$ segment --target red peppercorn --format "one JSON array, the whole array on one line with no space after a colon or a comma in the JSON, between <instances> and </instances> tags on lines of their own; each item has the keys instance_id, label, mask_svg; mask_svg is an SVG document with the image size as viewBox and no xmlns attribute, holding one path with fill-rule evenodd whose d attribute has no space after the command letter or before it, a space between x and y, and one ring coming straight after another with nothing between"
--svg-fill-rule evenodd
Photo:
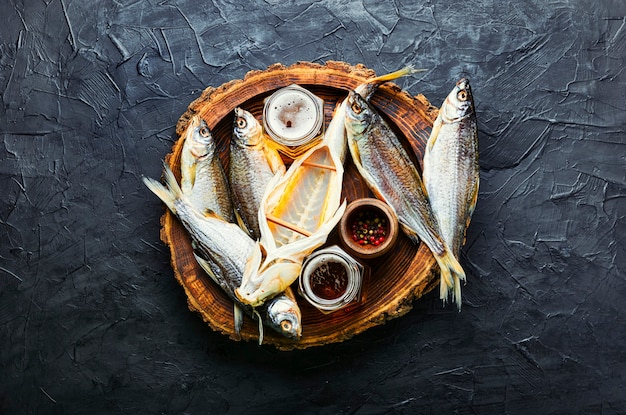
<instances>
[{"instance_id":1,"label":"red peppercorn","mask_svg":"<svg viewBox=\"0 0 626 415\"><path fill-rule=\"evenodd\" d=\"M354 221L350 226L352 239L360 245L370 245L377 246L384 242L387 232L387 223L384 216L380 215L378 211L370 210L366 210L358 213Z\"/></svg>"}]
</instances>

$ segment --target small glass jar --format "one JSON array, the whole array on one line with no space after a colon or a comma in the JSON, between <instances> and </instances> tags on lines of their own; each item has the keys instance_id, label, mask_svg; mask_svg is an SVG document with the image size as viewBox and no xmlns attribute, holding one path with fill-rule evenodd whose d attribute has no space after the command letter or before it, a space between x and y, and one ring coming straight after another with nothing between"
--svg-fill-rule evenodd
<instances>
[{"instance_id":1,"label":"small glass jar","mask_svg":"<svg viewBox=\"0 0 626 415\"><path fill-rule=\"evenodd\" d=\"M264 129L273 140L279 145L279 149L286 153L296 153L301 149L306 148L318 137L322 134L324 119L324 104L322 99L306 89L296 84L279 89L266 99L264 103L263 118Z\"/></svg>"},{"instance_id":2,"label":"small glass jar","mask_svg":"<svg viewBox=\"0 0 626 415\"><path fill-rule=\"evenodd\" d=\"M299 281L299 292L309 303L324 313L329 313L340 309L360 300L361 290L364 272L364 266L357 261L336 245L316 251L305 259Z\"/></svg>"}]
</instances>

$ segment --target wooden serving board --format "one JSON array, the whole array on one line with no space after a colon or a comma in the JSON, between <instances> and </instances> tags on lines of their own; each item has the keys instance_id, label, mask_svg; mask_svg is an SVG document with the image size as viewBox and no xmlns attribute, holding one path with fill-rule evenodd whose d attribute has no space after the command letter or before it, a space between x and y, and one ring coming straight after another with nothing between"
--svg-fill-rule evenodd
<instances>
[{"instance_id":1,"label":"wooden serving board","mask_svg":"<svg viewBox=\"0 0 626 415\"><path fill-rule=\"evenodd\" d=\"M438 285L438 270L433 256L424 244L414 245L402 233L390 255L363 262L371 271L364 281L361 302L330 314L323 314L298 297L302 315L302 338L298 342L287 339L267 328L264 332L264 342L283 350L308 347L344 341L369 328L405 314L412 308L412 302ZM217 88L209 87L188 108L179 120L176 130L179 138L165 160L180 181L180 158L183 142L182 136L192 116L199 114L208 124L217 143L224 166L228 170L230 138L232 131L234 109L239 106L249 111L261 121L264 99L278 89L296 83L324 99L325 125L329 122L336 104L347 96L347 92L367 79L375 76L374 72L361 65L353 66L340 62L329 61L324 65L302 62L287 67L276 63L265 70L249 72L243 80L234 80ZM247 317L239 337L234 333L232 300L209 278L195 261L187 232L171 212L167 209L161 219L161 240L170 247L172 266L177 279L186 292L189 308L198 312L211 328L236 340L258 341L258 323ZM418 170L437 110L421 95L413 97L393 83L385 83L379 87L371 102L387 119L414 154ZM343 196L350 202L358 197L373 197L348 156L345 165ZM336 230L329 235L327 245L340 244Z\"/></svg>"}]
</instances>

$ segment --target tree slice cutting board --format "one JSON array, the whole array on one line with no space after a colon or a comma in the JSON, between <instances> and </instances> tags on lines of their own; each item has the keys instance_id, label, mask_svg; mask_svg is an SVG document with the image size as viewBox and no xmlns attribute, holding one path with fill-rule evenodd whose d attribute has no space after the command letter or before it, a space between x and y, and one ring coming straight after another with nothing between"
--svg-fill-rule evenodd
<instances>
[{"instance_id":1,"label":"tree slice cutting board","mask_svg":"<svg viewBox=\"0 0 626 415\"><path fill-rule=\"evenodd\" d=\"M415 245L401 233L392 253L363 263L370 270L364 280L360 301L334 313L323 314L298 296L298 301L302 314L302 339L296 342L283 337L270 329L265 329L263 342L282 350L315 346L344 341L367 329L403 315L412 308L412 302L437 286L439 281L437 265L428 248L423 244ZM324 99L325 125L329 123L336 104L345 98L349 91L376 74L362 65L351 66L345 63L330 61L323 65L306 62L300 62L288 67L277 63L264 70L250 72L241 80L234 80L216 88L208 87L180 118L176 130L179 138L165 160L180 181L180 158L183 142L182 136L191 118L197 113L207 122L217 143L224 166L228 170L229 148L235 108L239 106L249 111L261 122L264 99L280 88L296 83ZM195 260L187 232L171 212L167 209L161 219L161 238L171 251L171 263L176 277L187 295L189 308L199 313L211 328L235 340L257 341L259 336L257 322L247 317L239 337L233 329L233 302L204 272ZM380 85L371 102L396 131L415 158L415 162L419 170L426 142L438 110L421 95L414 97L390 82ZM361 197L373 197L348 156L346 160L343 193L348 202ZM340 244L336 230L330 234L326 245ZM297 293L297 281L293 289Z\"/></svg>"}]
</instances>

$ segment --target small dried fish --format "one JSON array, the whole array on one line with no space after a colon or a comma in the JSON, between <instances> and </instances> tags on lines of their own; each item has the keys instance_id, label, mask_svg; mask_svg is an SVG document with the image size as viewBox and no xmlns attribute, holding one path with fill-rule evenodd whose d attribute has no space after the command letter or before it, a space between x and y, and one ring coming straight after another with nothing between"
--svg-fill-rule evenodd
<instances>
[{"instance_id":1,"label":"small dried fish","mask_svg":"<svg viewBox=\"0 0 626 415\"><path fill-rule=\"evenodd\" d=\"M239 301L233 290L239 286L243 275L248 270L258 269L262 256L259 244L251 239L237 224L227 222L212 212L199 212L181 189L169 167L165 165L165 176L166 186L151 178L144 178L144 182L149 189L158 196L179 219L191 237L195 256L201 266L207 273L241 309L252 315L260 314ZM267 309L260 310L267 318L259 320L287 337L295 339L301 337L300 311L294 298L284 294L275 298L266 304ZM262 326L259 325L260 341L262 341ZM236 318L235 325L237 329L240 323ZM278 300L277 304L271 303Z\"/></svg>"},{"instance_id":2,"label":"small dried fish","mask_svg":"<svg viewBox=\"0 0 626 415\"><path fill-rule=\"evenodd\" d=\"M369 104L369 100L374 92L377 85L369 85L359 91L351 91L347 99L348 103L346 113L346 127L349 148L356 167L376 196L393 208L404 231L415 244L421 240L429 247L439 265L442 279L446 284L452 284L453 275L465 279L464 271L442 238L419 173L397 136L377 111Z\"/></svg>"},{"instance_id":3,"label":"small dried fish","mask_svg":"<svg viewBox=\"0 0 626 415\"><path fill-rule=\"evenodd\" d=\"M479 182L477 123L473 98L469 81L464 78L459 80L442 105L428 141L424 158L423 178L433 212L439 226L441 236L457 259L477 201ZM443 283L440 288L440 296L445 299L450 298L461 308L461 283L455 275L452 286Z\"/></svg>"},{"instance_id":4,"label":"small dried fish","mask_svg":"<svg viewBox=\"0 0 626 415\"><path fill-rule=\"evenodd\" d=\"M219 215L229 222L234 222L235 218L229 191L226 175L218 154L214 139L206 123L200 116L196 115L190 121L186 130L181 157L181 189L193 206L201 212L211 211Z\"/></svg>"},{"instance_id":5,"label":"small dried fish","mask_svg":"<svg viewBox=\"0 0 626 415\"><path fill-rule=\"evenodd\" d=\"M251 113L241 108L236 108L233 129L233 133L230 144L230 160L228 172L231 192L236 211L242 220L244 225L254 239L260 239L258 216L260 203L268 184L277 172L285 169L283 162L277 150L271 146L269 137L264 133L261 125Z\"/></svg>"}]
</instances>

